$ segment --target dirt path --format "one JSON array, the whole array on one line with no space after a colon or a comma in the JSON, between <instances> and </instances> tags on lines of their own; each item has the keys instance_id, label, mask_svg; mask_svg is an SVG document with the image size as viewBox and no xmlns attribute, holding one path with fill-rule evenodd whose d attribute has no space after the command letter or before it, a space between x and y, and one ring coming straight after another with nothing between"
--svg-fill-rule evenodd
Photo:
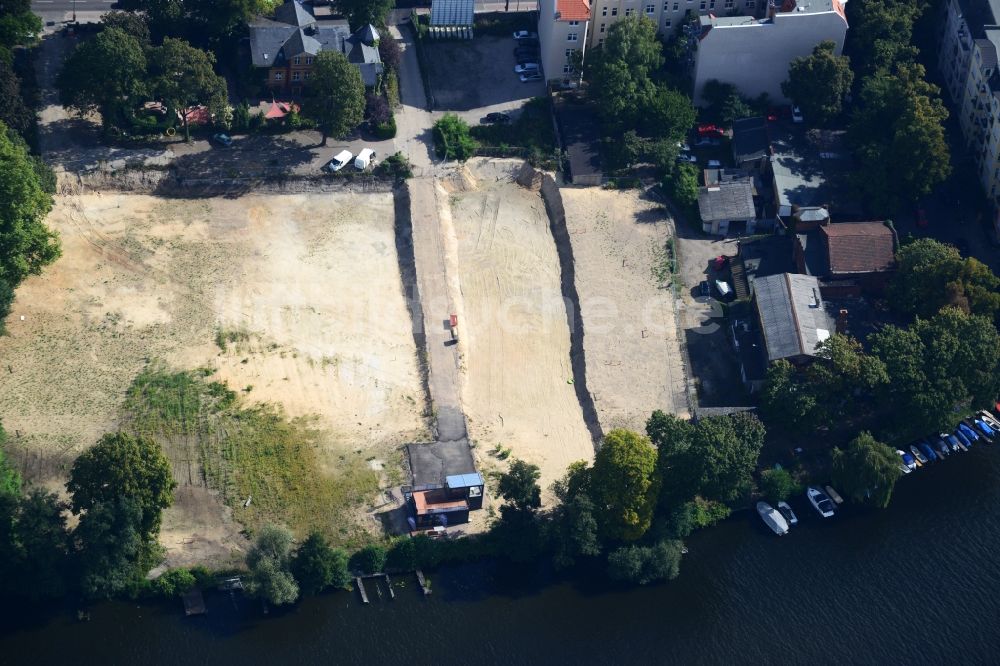
<instances>
[{"instance_id":1,"label":"dirt path","mask_svg":"<svg viewBox=\"0 0 1000 666\"><path fill-rule=\"evenodd\" d=\"M597 188L565 188L561 190L575 261L576 279L585 333L584 340L588 383L603 431L623 426L643 433L646 420L655 408L679 415L687 415L683 364L675 316L675 301L668 274L664 273L665 247L673 232L673 224L664 209L640 196L638 191L614 191Z\"/></svg>"}]
</instances>

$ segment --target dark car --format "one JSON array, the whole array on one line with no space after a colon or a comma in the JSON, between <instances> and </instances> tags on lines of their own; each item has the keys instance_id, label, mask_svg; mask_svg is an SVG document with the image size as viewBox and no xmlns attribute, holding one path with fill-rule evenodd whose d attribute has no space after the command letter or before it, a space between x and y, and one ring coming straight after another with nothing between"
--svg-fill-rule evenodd
<instances>
[{"instance_id":1,"label":"dark car","mask_svg":"<svg viewBox=\"0 0 1000 666\"><path fill-rule=\"evenodd\" d=\"M511 119L509 114L505 112L490 112L481 121L482 124L506 124L510 123Z\"/></svg>"},{"instance_id":2,"label":"dark car","mask_svg":"<svg viewBox=\"0 0 1000 666\"><path fill-rule=\"evenodd\" d=\"M514 51L514 56L519 59L524 58L530 58L533 60L537 60L540 53L539 49L535 48L515 48Z\"/></svg>"},{"instance_id":3,"label":"dark car","mask_svg":"<svg viewBox=\"0 0 1000 666\"><path fill-rule=\"evenodd\" d=\"M517 43L519 47L531 47L538 48L540 45L539 40L535 38L524 38L522 39L518 39Z\"/></svg>"},{"instance_id":4,"label":"dark car","mask_svg":"<svg viewBox=\"0 0 1000 666\"><path fill-rule=\"evenodd\" d=\"M230 147L233 142L232 138L228 135L224 133L216 133L211 138L212 142L221 147Z\"/></svg>"}]
</instances>

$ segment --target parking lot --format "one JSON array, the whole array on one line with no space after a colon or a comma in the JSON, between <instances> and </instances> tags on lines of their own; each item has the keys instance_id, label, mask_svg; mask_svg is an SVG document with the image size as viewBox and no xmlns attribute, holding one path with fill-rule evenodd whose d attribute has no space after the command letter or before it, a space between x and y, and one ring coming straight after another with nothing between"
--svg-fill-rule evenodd
<instances>
[{"instance_id":1,"label":"parking lot","mask_svg":"<svg viewBox=\"0 0 1000 666\"><path fill-rule=\"evenodd\" d=\"M472 40L452 41L440 41L428 40L424 42L427 68L435 111L474 112L468 117L460 113L468 121L479 123L479 111L519 108L526 100L545 94L544 80L522 82L514 72L515 63L514 50L517 44L511 37L481 36Z\"/></svg>"}]
</instances>

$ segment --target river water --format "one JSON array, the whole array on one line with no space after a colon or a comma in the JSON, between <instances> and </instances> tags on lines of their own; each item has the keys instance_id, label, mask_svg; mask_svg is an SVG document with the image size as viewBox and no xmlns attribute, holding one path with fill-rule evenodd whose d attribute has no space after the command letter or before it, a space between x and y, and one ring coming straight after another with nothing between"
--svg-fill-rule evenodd
<instances>
[{"instance_id":1,"label":"river water","mask_svg":"<svg viewBox=\"0 0 1000 666\"><path fill-rule=\"evenodd\" d=\"M648 588L610 588L596 576L556 582L539 573L485 564L441 570L432 575L434 594L423 600L413 578L400 579L395 601L382 601L370 586L371 605L363 606L354 593L336 593L309 600L288 611L263 617L258 604L221 595L208 596L209 615L185 619L178 605L103 604L92 609L89 623L56 612L42 619L7 617L0 629L0 664L359 664L390 663L439 664L602 663L891 664L1000 663L1000 445L960 454L902 478L891 507L885 511L845 512L825 522L801 501L793 502L801 524L783 539L766 532L753 512L747 512L692 538L679 580Z\"/></svg>"}]
</instances>

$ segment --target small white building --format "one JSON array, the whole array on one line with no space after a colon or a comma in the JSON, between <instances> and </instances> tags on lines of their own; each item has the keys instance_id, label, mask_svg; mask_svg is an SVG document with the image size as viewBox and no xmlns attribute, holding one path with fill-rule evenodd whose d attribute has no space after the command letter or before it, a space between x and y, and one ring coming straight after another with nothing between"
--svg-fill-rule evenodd
<instances>
[{"instance_id":1,"label":"small white building","mask_svg":"<svg viewBox=\"0 0 1000 666\"><path fill-rule=\"evenodd\" d=\"M731 223L745 223L750 231L756 218L751 178L743 178L718 182L699 189L698 205L704 233L724 236L728 234Z\"/></svg>"},{"instance_id":2,"label":"small white building","mask_svg":"<svg viewBox=\"0 0 1000 666\"><path fill-rule=\"evenodd\" d=\"M721 16L709 15L700 17L700 31L695 55L694 86L696 103L703 103L702 91L706 82L714 80L734 85L744 97L755 98L765 93L775 102L788 102L780 84L787 79L789 66L793 59L810 55L819 42L830 40L836 44L835 54L842 53L848 25L842 0L784 0L780 8L774 4L769 5L767 16L760 19L750 16Z\"/></svg>"},{"instance_id":3,"label":"small white building","mask_svg":"<svg viewBox=\"0 0 1000 666\"><path fill-rule=\"evenodd\" d=\"M560 81L579 82L582 73L574 67L574 59L579 57L581 64L585 54L590 16L590 0L539 0L538 32L543 71L547 81L554 82Z\"/></svg>"}]
</instances>

